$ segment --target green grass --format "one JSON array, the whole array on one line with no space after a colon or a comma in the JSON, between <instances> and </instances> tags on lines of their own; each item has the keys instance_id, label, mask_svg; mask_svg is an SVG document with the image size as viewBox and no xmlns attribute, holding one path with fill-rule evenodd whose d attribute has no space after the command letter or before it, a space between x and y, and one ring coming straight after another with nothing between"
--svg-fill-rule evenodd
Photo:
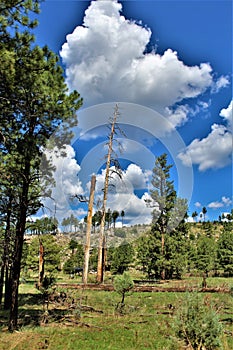
<instances>
[{"instance_id":1,"label":"green grass","mask_svg":"<svg viewBox=\"0 0 233 350\"><path fill-rule=\"evenodd\" d=\"M125 315L120 315L115 312L115 305L122 298L115 292L94 291L86 290L66 290L67 294L78 303L88 305L101 312L81 312L81 317L76 325L66 321L59 322L52 319L42 326L36 326L37 322L33 322L34 317L40 318L43 314L43 304L41 294L36 290L32 281L20 286L19 315L22 326L19 332L8 334L6 324L6 312L0 311L1 328L0 339L0 349L5 350L38 350L42 349L55 350L74 350L79 349L92 350L123 350L148 349L169 350L184 349L184 345L175 337L174 324L176 314L181 306L185 297L185 293L134 293L126 297ZM212 293L213 294L201 294L206 303L214 303L218 309L225 332L222 339L224 350L233 349L232 330L232 319L233 299L230 294ZM49 312L57 315L65 313L65 306L61 304L49 304ZM167 306L172 304L172 309Z\"/></svg>"}]
</instances>

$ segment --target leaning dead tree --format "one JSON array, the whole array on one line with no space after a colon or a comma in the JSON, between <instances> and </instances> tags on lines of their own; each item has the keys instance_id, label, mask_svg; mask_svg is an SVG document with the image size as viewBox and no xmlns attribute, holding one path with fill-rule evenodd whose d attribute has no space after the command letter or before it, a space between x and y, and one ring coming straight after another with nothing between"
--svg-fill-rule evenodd
<instances>
[{"instance_id":1,"label":"leaning dead tree","mask_svg":"<svg viewBox=\"0 0 233 350\"><path fill-rule=\"evenodd\" d=\"M87 285L88 275L89 260L90 254L90 241L91 237L92 219L93 206L94 200L94 196L96 180L96 176L94 175L92 175L91 182L90 194L88 206L87 224L86 233L86 241L84 253L84 259L83 278L83 283Z\"/></svg>"},{"instance_id":2,"label":"leaning dead tree","mask_svg":"<svg viewBox=\"0 0 233 350\"><path fill-rule=\"evenodd\" d=\"M123 133L119 128L117 123L119 116L119 112L118 105L116 105L114 110L114 114L112 119L110 119L110 133L108 137L109 140L107 144L108 146L108 151L107 156L105 178L103 192L103 197L101 213L102 214L101 218L100 227L99 239L98 254L97 277L97 282L102 283L103 281L105 261L106 256L105 251L105 245L106 239L104 231L105 226L106 212L106 208L109 185L110 171L111 164L117 165L119 163L114 159L112 159L113 149L113 145L114 137L117 133L117 131L120 131L122 135ZM118 167L114 172L120 175L120 168Z\"/></svg>"},{"instance_id":3,"label":"leaning dead tree","mask_svg":"<svg viewBox=\"0 0 233 350\"><path fill-rule=\"evenodd\" d=\"M84 284L87 284L88 280L88 271L89 267L90 249L91 235L92 223L92 218L94 199L96 180L96 176L94 173L91 178L90 194L89 199L86 197L82 195L75 195L70 198L74 199L72 198L77 198L79 202L83 202L88 203L87 225L86 228L86 241L84 251L84 258L83 271L82 280Z\"/></svg>"}]
</instances>

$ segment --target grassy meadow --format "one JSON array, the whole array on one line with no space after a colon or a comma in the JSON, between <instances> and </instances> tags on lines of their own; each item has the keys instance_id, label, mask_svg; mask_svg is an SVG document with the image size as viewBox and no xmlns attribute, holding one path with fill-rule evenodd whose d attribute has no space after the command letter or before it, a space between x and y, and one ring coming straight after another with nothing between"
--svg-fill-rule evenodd
<instances>
[{"instance_id":1,"label":"grassy meadow","mask_svg":"<svg viewBox=\"0 0 233 350\"><path fill-rule=\"evenodd\" d=\"M163 350L192 349L176 337L176 329L177 317L184 303L187 293L155 292L134 292L126 297L124 310L121 314L116 310L116 306L120 301L121 297L116 292L102 291L94 291L86 289L80 289L64 288L60 286L56 288L56 293L65 294L65 299L50 301L48 305L44 303L42 294L34 286L34 281L30 280L20 285L19 312L20 330L10 335L7 330L7 313L1 310L0 315L1 328L0 337L0 350L37 350L41 349L60 350L68 350L77 349L92 350L153 349ZM231 293L199 293L206 305L214 304L218 312L223 329L222 342L222 349L228 350L233 349L233 334L232 321L233 299ZM200 286L202 279L194 278L168 282L163 286L185 285ZM231 287L229 279L219 278L208 278L208 285ZM80 282L79 277L71 282Z\"/></svg>"}]
</instances>

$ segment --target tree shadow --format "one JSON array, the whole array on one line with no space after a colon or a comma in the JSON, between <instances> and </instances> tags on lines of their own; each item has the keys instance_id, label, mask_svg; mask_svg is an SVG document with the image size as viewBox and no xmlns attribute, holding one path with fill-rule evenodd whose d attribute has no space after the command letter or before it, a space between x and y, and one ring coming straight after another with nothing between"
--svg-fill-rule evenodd
<instances>
[{"instance_id":1,"label":"tree shadow","mask_svg":"<svg viewBox=\"0 0 233 350\"><path fill-rule=\"evenodd\" d=\"M67 314L67 310L65 309L53 308L54 309L44 310L43 309L39 310L32 309L22 310L19 314L18 320L18 324L19 328L28 326L33 327L37 327L52 323L61 323L64 318L65 318Z\"/></svg>"},{"instance_id":2,"label":"tree shadow","mask_svg":"<svg viewBox=\"0 0 233 350\"><path fill-rule=\"evenodd\" d=\"M27 293L21 294L20 292L18 303L19 307L22 307L26 305L42 305L43 303L43 295L41 294Z\"/></svg>"},{"instance_id":3,"label":"tree shadow","mask_svg":"<svg viewBox=\"0 0 233 350\"><path fill-rule=\"evenodd\" d=\"M52 323L61 323L65 320L69 322L75 322L79 320L80 314L78 305L74 305L70 308L70 304L64 299L49 301L42 294L24 293L20 293L18 301L18 328L27 327L37 327ZM0 329L7 328L8 326L9 314L9 310L4 310L0 309Z\"/></svg>"}]
</instances>

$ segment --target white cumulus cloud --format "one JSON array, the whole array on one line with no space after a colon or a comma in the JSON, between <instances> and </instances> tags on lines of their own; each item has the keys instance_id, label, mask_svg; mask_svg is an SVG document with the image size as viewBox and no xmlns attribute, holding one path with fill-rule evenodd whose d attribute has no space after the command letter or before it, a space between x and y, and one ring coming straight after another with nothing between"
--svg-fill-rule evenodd
<instances>
[{"instance_id":1,"label":"white cumulus cloud","mask_svg":"<svg viewBox=\"0 0 233 350\"><path fill-rule=\"evenodd\" d=\"M220 112L220 116L224 118L226 120L227 124L227 126L229 130L232 129L233 119L232 110L233 104L233 100L232 100L227 108L222 109Z\"/></svg>"},{"instance_id":2,"label":"white cumulus cloud","mask_svg":"<svg viewBox=\"0 0 233 350\"><path fill-rule=\"evenodd\" d=\"M124 174L124 178L126 178L132 185L135 189L147 188L148 179L148 175L150 175L150 172L143 172L141 168L138 166L134 164L130 164L126 170Z\"/></svg>"},{"instance_id":3,"label":"white cumulus cloud","mask_svg":"<svg viewBox=\"0 0 233 350\"><path fill-rule=\"evenodd\" d=\"M52 190L51 198L45 198L44 203L45 210L49 209L49 215L55 211L56 217L60 220L65 217L69 216L71 212L71 201L72 195L78 194L82 194L84 192L81 183L78 178L78 174L80 170L80 167L77 163L75 159L75 154L74 150L70 145L66 145L62 151L59 151L56 146L52 151L45 151L46 157L51 160L51 164L54 166L53 177L55 181L55 185ZM76 215L80 215L80 211L78 209Z\"/></svg>"},{"instance_id":4,"label":"white cumulus cloud","mask_svg":"<svg viewBox=\"0 0 233 350\"><path fill-rule=\"evenodd\" d=\"M150 171L144 171L138 166L134 164L130 164L126 169L122 171L122 176L121 178L113 173L112 172L113 177L110 182L107 205L107 209L116 210L120 212L124 209L125 215L125 220L129 225L142 224L149 224L151 221L151 214L152 208L148 207L145 199L151 198L147 191L147 184ZM102 173L97 175L96 190L96 198L102 199L103 195L104 182L105 176L105 170L103 170ZM135 190L142 190L143 193L141 197L140 197L135 194ZM111 170L116 170L112 166Z\"/></svg>"},{"instance_id":5,"label":"white cumulus cloud","mask_svg":"<svg viewBox=\"0 0 233 350\"><path fill-rule=\"evenodd\" d=\"M168 115L174 126L183 124L187 119L188 107L180 107L173 114L171 109L166 109L185 99L197 97L209 88L213 88L216 84L213 79L212 69L209 63L204 63L194 66L188 66L180 60L176 51L168 48L163 54L159 54L154 50L146 54L146 50L151 38L151 30L134 21L126 19L121 13L122 5L116 1L92 1L85 13L82 26L77 26L73 32L67 36L60 53L66 68L67 83L70 88L78 90L83 97L86 105L92 105L104 102L115 101L133 102L153 108ZM218 88L226 86L228 79L222 76L218 82Z\"/></svg>"},{"instance_id":6,"label":"white cumulus cloud","mask_svg":"<svg viewBox=\"0 0 233 350\"><path fill-rule=\"evenodd\" d=\"M221 201L214 201L208 204L208 207L213 209L217 209L223 207L227 207L231 205L232 204L232 200L228 197L223 196L221 199Z\"/></svg>"},{"instance_id":7,"label":"white cumulus cloud","mask_svg":"<svg viewBox=\"0 0 233 350\"><path fill-rule=\"evenodd\" d=\"M205 138L201 139L194 139L188 147L182 152L178 156L182 161L184 165L189 166L193 164L198 164L199 171L204 171L211 168L221 168L229 164L230 164L232 156L232 100L227 108L221 110L220 115L223 118L226 125L220 124L213 124L211 127L211 132Z\"/></svg>"},{"instance_id":8,"label":"white cumulus cloud","mask_svg":"<svg viewBox=\"0 0 233 350\"><path fill-rule=\"evenodd\" d=\"M222 199L223 204L226 206L230 206L232 204L232 200L228 197L223 196Z\"/></svg>"},{"instance_id":9,"label":"white cumulus cloud","mask_svg":"<svg viewBox=\"0 0 233 350\"><path fill-rule=\"evenodd\" d=\"M209 202L208 207L213 209L217 209L221 207L223 207L223 203L216 201L210 203Z\"/></svg>"},{"instance_id":10,"label":"white cumulus cloud","mask_svg":"<svg viewBox=\"0 0 233 350\"><path fill-rule=\"evenodd\" d=\"M229 85L229 81L227 77L223 76L221 76L216 82L213 86L212 89L213 92L217 92L221 89L228 86Z\"/></svg>"}]
</instances>

